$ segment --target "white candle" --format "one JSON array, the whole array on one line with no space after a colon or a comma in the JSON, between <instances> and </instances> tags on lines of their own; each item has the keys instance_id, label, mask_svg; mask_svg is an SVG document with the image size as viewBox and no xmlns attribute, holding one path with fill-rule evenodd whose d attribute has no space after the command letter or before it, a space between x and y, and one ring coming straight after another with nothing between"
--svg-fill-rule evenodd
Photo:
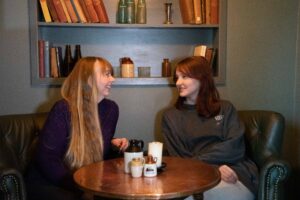
<instances>
[{"instance_id":1,"label":"white candle","mask_svg":"<svg viewBox=\"0 0 300 200\"><path fill-rule=\"evenodd\" d=\"M155 160L156 158L156 163L157 167L160 167L162 162L162 157L163 143L159 142L150 142L148 145L148 155L151 154L154 158Z\"/></svg>"}]
</instances>

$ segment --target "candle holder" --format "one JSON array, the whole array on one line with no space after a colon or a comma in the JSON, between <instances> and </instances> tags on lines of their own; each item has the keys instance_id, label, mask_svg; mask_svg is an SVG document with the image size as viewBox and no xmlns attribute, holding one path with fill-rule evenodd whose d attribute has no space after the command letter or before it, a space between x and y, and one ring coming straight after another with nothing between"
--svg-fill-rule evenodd
<instances>
[{"instance_id":1,"label":"candle holder","mask_svg":"<svg viewBox=\"0 0 300 200\"><path fill-rule=\"evenodd\" d=\"M165 3L165 16L166 18L164 24L173 24L172 19L172 3Z\"/></svg>"}]
</instances>

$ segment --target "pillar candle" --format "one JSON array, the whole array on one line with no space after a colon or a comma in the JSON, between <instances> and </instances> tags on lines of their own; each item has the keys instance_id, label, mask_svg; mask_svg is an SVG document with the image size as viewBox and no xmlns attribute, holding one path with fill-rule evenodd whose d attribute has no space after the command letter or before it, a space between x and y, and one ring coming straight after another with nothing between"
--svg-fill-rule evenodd
<instances>
[{"instance_id":1,"label":"pillar candle","mask_svg":"<svg viewBox=\"0 0 300 200\"><path fill-rule=\"evenodd\" d=\"M148 145L148 155L150 154L156 159L156 163L157 167L160 167L162 162L162 157L163 143L159 142L150 142Z\"/></svg>"}]
</instances>

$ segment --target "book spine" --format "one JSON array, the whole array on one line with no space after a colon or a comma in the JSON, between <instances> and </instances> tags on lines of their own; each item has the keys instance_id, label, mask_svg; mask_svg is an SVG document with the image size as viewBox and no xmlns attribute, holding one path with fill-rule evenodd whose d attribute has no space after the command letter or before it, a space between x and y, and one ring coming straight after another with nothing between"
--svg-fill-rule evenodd
<instances>
[{"instance_id":1,"label":"book spine","mask_svg":"<svg viewBox=\"0 0 300 200\"><path fill-rule=\"evenodd\" d=\"M50 77L50 46L49 41L44 41L44 59L45 73L45 77L48 78Z\"/></svg>"},{"instance_id":2,"label":"book spine","mask_svg":"<svg viewBox=\"0 0 300 200\"><path fill-rule=\"evenodd\" d=\"M86 6L84 0L78 0L81 7L85 16L88 23L90 23L91 22L91 18L89 14Z\"/></svg>"},{"instance_id":3,"label":"book spine","mask_svg":"<svg viewBox=\"0 0 300 200\"><path fill-rule=\"evenodd\" d=\"M203 21L202 14L201 4L201 0L193 0L194 13L195 19L195 24L200 24L204 23L201 21Z\"/></svg>"},{"instance_id":4,"label":"book spine","mask_svg":"<svg viewBox=\"0 0 300 200\"><path fill-rule=\"evenodd\" d=\"M102 0L92 0L94 7L98 16L100 24L101 23L109 23L109 19L107 14L105 6Z\"/></svg>"},{"instance_id":5,"label":"book spine","mask_svg":"<svg viewBox=\"0 0 300 200\"><path fill-rule=\"evenodd\" d=\"M47 3L51 17L54 22L59 22L59 19L54 6L53 3L53 1L51 0L47 0Z\"/></svg>"},{"instance_id":6,"label":"book spine","mask_svg":"<svg viewBox=\"0 0 300 200\"><path fill-rule=\"evenodd\" d=\"M65 1L64 0L60 0L61 2L61 4L63 8L63 10L67 19L67 22L70 23L72 22L71 19L70 15L65 4Z\"/></svg>"},{"instance_id":7,"label":"book spine","mask_svg":"<svg viewBox=\"0 0 300 200\"><path fill-rule=\"evenodd\" d=\"M45 78L45 72L44 57L44 40L38 40L38 44L39 60L39 78Z\"/></svg>"},{"instance_id":8,"label":"book spine","mask_svg":"<svg viewBox=\"0 0 300 200\"><path fill-rule=\"evenodd\" d=\"M206 24L210 24L212 22L210 21L211 15L211 9L210 11L211 5L211 0L206 0L205 4L206 8L205 11L206 9L205 18Z\"/></svg>"},{"instance_id":9,"label":"book spine","mask_svg":"<svg viewBox=\"0 0 300 200\"><path fill-rule=\"evenodd\" d=\"M46 22L52 22L48 6L46 0L39 0L42 11L45 21Z\"/></svg>"},{"instance_id":10,"label":"book spine","mask_svg":"<svg viewBox=\"0 0 300 200\"><path fill-rule=\"evenodd\" d=\"M70 16L71 20L73 23L77 23L78 22L78 18L75 12L75 6L74 8L71 2L71 0L64 0L67 10Z\"/></svg>"},{"instance_id":11,"label":"book spine","mask_svg":"<svg viewBox=\"0 0 300 200\"><path fill-rule=\"evenodd\" d=\"M82 9L80 4L78 0L71 0L71 2L74 8L76 15L77 13L78 19L79 19L81 23L86 23L87 21L87 20Z\"/></svg>"},{"instance_id":12,"label":"book spine","mask_svg":"<svg viewBox=\"0 0 300 200\"><path fill-rule=\"evenodd\" d=\"M57 14L60 22L65 23L67 22L67 18L64 11L60 0L52 0L53 2L53 4L55 8Z\"/></svg>"},{"instance_id":13,"label":"book spine","mask_svg":"<svg viewBox=\"0 0 300 200\"><path fill-rule=\"evenodd\" d=\"M56 78L58 78L59 77L57 63L56 51L56 47L51 47L50 50L50 65L51 73L51 77Z\"/></svg>"},{"instance_id":14,"label":"book spine","mask_svg":"<svg viewBox=\"0 0 300 200\"><path fill-rule=\"evenodd\" d=\"M87 10L91 18L91 22L94 23L98 23L99 21L99 19L95 9L93 5L93 0L84 0Z\"/></svg>"},{"instance_id":15,"label":"book spine","mask_svg":"<svg viewBox=\"0 0 300 200\"><path fill-rule=\"evenodd\" d=\"M182 20L183 24L194 24L195 22L194 13L194 9L193 0L179 0L179 4Z\"/></svg>"},{"instance_id":16,"label":"book spine","mask_svg":"<svg viewBox=\"0 0 300 200\"><path fill-rule=\"evenodd\" d=\"M211 6L210 10L211 14L211 24L218 24L219 22L219 0L211 0Z\"/></svg>"}]
</instances>

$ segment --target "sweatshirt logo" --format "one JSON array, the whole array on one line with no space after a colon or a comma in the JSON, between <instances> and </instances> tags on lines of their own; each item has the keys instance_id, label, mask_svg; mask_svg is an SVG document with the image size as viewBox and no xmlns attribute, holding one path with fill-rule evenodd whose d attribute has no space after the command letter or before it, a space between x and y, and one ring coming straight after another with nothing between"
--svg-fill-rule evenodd
<instances>
[{"instance_id":1,"label":"sweatshirt logo","mask_svg":"<svg viewBox=\"0 0 300 200\"><path fill-rule=\"evenodd\" d=\"M218 115L214 117L216 121L217 125L221 124L222 119L223 121L224 115Z\"/></svg>"}]
</instances>

